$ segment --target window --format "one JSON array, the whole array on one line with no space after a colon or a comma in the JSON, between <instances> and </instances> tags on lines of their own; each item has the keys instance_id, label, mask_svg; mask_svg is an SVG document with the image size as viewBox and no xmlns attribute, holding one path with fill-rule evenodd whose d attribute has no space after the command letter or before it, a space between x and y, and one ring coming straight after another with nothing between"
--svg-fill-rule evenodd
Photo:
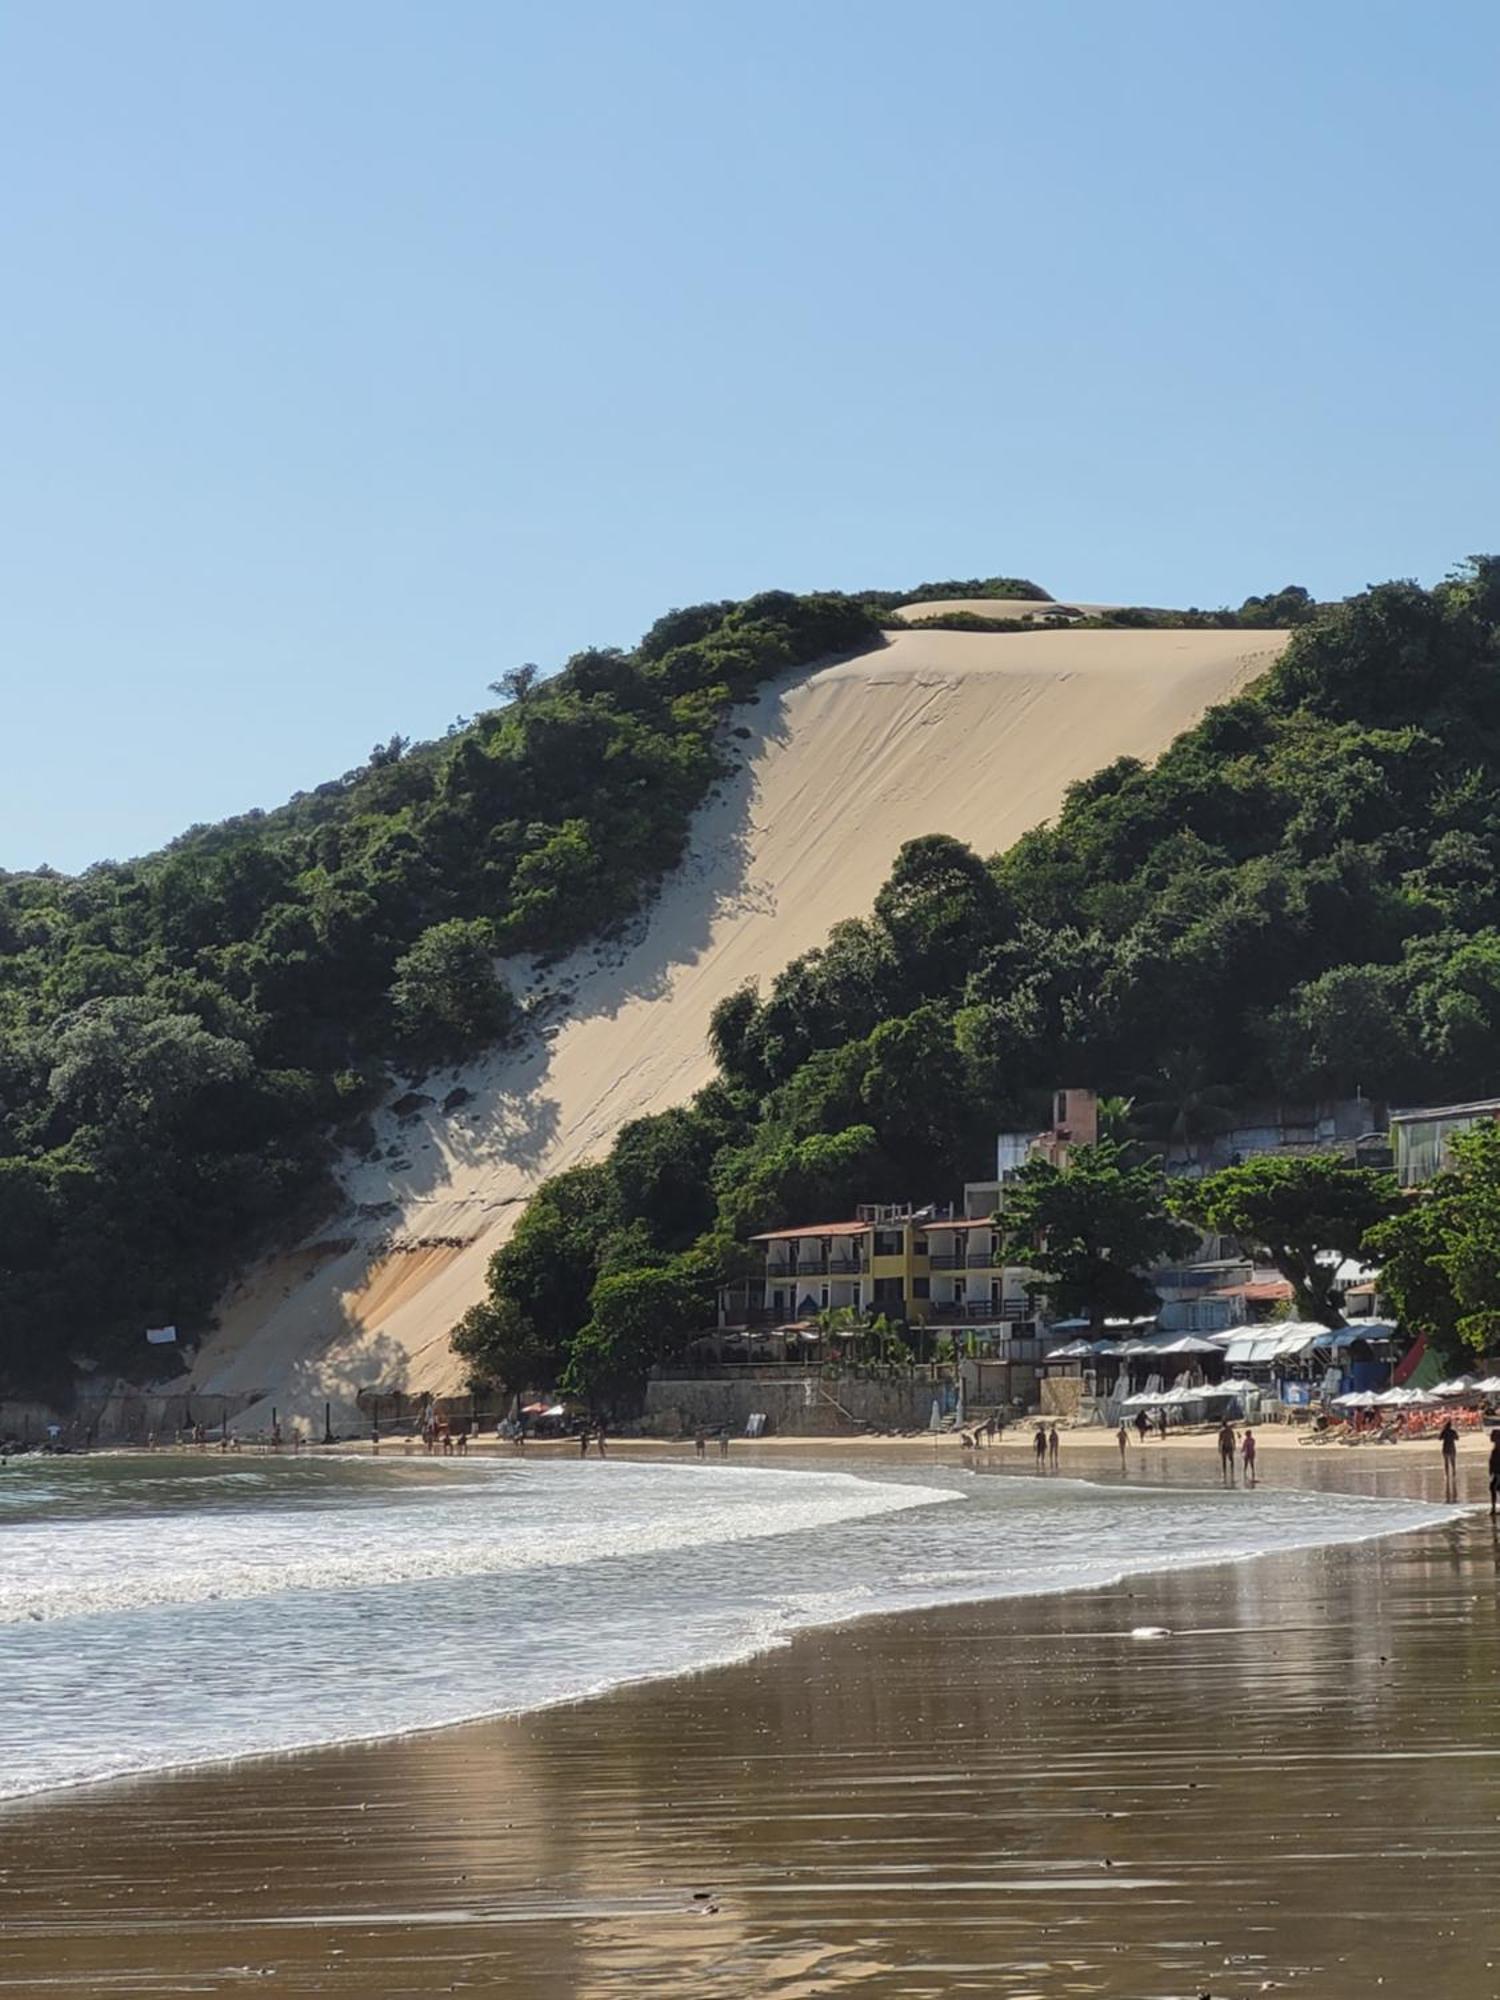
<instances>
[{"instance_id":1,"label":"window","mask_svg":"<svg viewBox=\"0 0 1500 2000\"><path fill-rule=\"evenodd\" d=\"M902 1280L898 1277L876 1277L873 1281L873 1300L877 1305L888 1304L900 1305L902 1297Z\"/></svg>"},{"instance_id":2,"label":"window","mask_svg":"<svg viewBox=\"0 0 1500 2000\"><path fill-rule=\"evenodd\" d=\"M827 1284L823 1284L820 1289L820 1304L823 1309L827 1309L830 1304L830 1290Z\"/></svg>"},{"instance_id":3,"label":"window","mask_svg":"<svg viewBox=\"0 0 1500 2000\"><path fill-rule=\"evenodd\" d=\"M919 1235L914 1238L913 1245L913 1255L925 1257L929 1254L929 1239L924 1235Z\"/></svg>"},{"instance_id":4,"label":"window","mask_svg":"<svg viewBox=\"0 0 1500 2000\"><path fill-rule=\"evenodd\" d=\"M877 1230L874 1234L874 1255L879 1256L898 1256L902 1254L903 1246L903 1236L900 1230Z\"/></svg>"},{"instance_id":5,"label":"window","mask_svg":"<svg viewBox=\"0 0 1500 2000\"><path fill-rule=\"evenodd\" d=\"M912 1292L914 1297L920 1299L929 1299L931 1295L931 1282L928 1276L914 1276L912 1280Z\"/></svg>"}]
</instances>

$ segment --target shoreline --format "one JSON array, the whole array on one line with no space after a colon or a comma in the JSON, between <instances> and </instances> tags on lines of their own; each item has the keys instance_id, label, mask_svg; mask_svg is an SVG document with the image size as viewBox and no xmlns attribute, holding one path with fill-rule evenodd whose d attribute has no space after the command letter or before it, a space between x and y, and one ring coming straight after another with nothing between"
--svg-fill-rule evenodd
<instances>
[{"instance_id":1,"label":"shoreline","mask_svg":"<svg viewBox=\"0 0 1500 2000\"><path fill-rule=\"evenodd\" d=\"M802 1629L744 1659L632 1682L522 1714L99 1784L6 1802L0 1840L18 1842L3 1898L21 1909L0 1928L0 1977L41 1990L61 1961L94 1992L151 1990L144 1972L214 1992L227 1965L262 1968L276 1992L445 1992L474 1982L514 1995L905 1993L951 1958L989 1966L987 1992L1248 1994L1318 1964L1310 1989L1343 2000L1371 1984L1387 1902L1347 1886L1342 1951L1318 1958L1309 1928L1327 1923L1307 1844L1326 1844L1324 1809L1286 1819L1279 1807L1315 1743L1335 1802L1347 1768L1357 1824L1378 1745L1349 1743L1351 1703L1372 1727L1401 1653L1396 1625L1422 1646L1411 1688L1450 1700L1496 1638L1494 1594L1500 1543L1473 1513L1403 1532L1129 1576L1122 1582L908 1609ZM1434 1774L1439 1800L1500 1805L1500 1727L1486 1698L1457 1766L1444 1748ZM1240 1867L1276 1877L1274 1937L1223 1877L1202 1909L1200 1842L1226 1836ZM1466 1956L1439 1989L1459 2000L1491 1991ZM1388 1800L1372 1836L1416 1863ZM142 1821L171 1832L163 1859L131 1852ZM1260 1690L1250 1711L1224 1707L1226 1670ZM1446 1915L1453 1859L1424 1829L1429 1873L1443 1855L1450 1879L1429 1892ZM1199 1827L1198 1791L1222 1807L1230 1787L1235 1809ZM1281 1826L1269 1843L1243 1842L1258 1813ZM1417 1499L1426 1483L1409 1464L1392 1484ZM1306 1485L1358 1491L1365 1483L1323 1474ZM912 1872L914 1819L933 1852ZM1197 1985L1163 1978L1184 1951ZM1164 1781L1176 1803L1165 1821L1151 1799ZM1131 1853L1146 1829L1173 1852ZM1431 1648L1473 1622L1474 1644ZM1200 1486L1181 1457L1166 1483ZM1192 1841L1173 1831L1177 1814L1195 1818ZM122 1912L111 1883L137 1882Z\"/></svg>"},{"instance_id":2,"label":"shoreline","mask_svg":"<svg viewBox=\"0 0 1500 2000\"><path fill-rule=\"evenodd\" d=\"M432 1739L456 1731L518 1725L563 1707L602 1702L660 1682L728 1672L821 1633L836 1633L879 1621L918 1619L962 1609L975 1610L1116 1591L1162 1577L1227 1570L1438 1533L1458 1520L1476 1518L1485 1511L1469 1467L1461 1468L1460 1493L1451 1500L1407 1460L1397 1493L1379 1491L1366 1479L1319 1476L1306 1458L1311 1476L1291 1482L1302 1490L1346 1493L1358 1499L1401 1499L1434 1509L1434 1519L1243 1550L1228 1556L1212 1553L1182 1559L1170 1567L1129 1559L1105 1577L841 1612L823 1621L795 1624L725 1656L645 1671L584 1691L392 1729L381 1729L71 1780L29 1792L0 1795L0 1842L8 1820L18 1808L41 1809L103 1792L184 1781L209 1773ZM1091 1463L1070 1462L1051 1472L1034 1471L1029 1446L1002 1465L994 1453L967 1451L956 1459L957 1436L832 1440L845 1448L816 1464L797 1463L817 1456L821 1438L744 1440L745 1452L729 1469L826 1471L856 1476L863 1470L875 1476L895 1462L913 1471L925 1468L1021 1481L1074 1481L1102 1489L1118 1486L1157 1493L1227 1490L1204 1453L1189 1462L1185 1450L1169 1458L1155 1439L1139 1449L1166 1461L1156 1468L1137 1462L1135 1444L1123 1475L1116 1444L1088 1432ZM617 1456L636 1462L683 1465L693 1461L693 1447L633 1438ZM86 1454L153 1460L218 1458L214 1448L187 1446ZM366 1458L374 1455L335 1444L295 1455L302 1458ZM523 1463L531 1455L492 1440L499 1449L478 1453L479 1461L505 1454ZM565 1462L577 1455L559 1440L541 1456ZM1173 1445L1214 1444L1211 1435L1173 1440ZM711 1478L725 1463L712 1456L704 1474ZM416 1450L401 1459L425 1460L429 1454ZM1148 1475L1132 1482L1130 1470ZM936 1456L933 1446L953 1449Z\"/></svg>"}]
</instances>

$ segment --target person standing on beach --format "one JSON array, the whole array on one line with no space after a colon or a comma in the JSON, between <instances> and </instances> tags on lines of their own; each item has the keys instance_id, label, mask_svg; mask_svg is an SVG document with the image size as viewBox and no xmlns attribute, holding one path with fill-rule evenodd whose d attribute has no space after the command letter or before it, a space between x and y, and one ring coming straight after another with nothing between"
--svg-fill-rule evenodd
<instances>
[{"instance_id":1,"label":"person standing on beach","mask_svg":"<svg viewBox=\"0 0 1500 2000\"><path fill-rule=\"evenodd\" d=\"M698 1459L704 1459L706 1452L706 1431L700 1426L695 1433L695 1454Z\"/></svg>"},{"instance_id":2,"label":"person standing on beach","mask_svg":"<svg viewBox=\"0 0 1500 2000\"><path fill-rule=\"evenodd\" d=\"M1236 1441L1233 1426L1226 1417L1220 1428L1217 1441L1221 1467L1221 1474L1225 1484L1233 1485L1235 1476L1235 1457Z\"/></svg>"},{"instance_id":3,"label":"person standing on beach","mask_svg":"<svg viewBox=\"0 0 1500 2000\"><path fill-rule=\"evenodd\" d=\"M1165 1409L1160 1409L1158 1413L1157 1421L1159 1438L1161 1442L1166 1443L1168 1434L1168 1417Z\"/></svg>"},{"instance_id":4,"label":"person standing on beach","mask_svg":"<svg viewBox=\"0 0 1500 2000\"><path fill-rule=\"evenodd\" d=\"M1057 1426L1055 1422L1051 1426L1048 1436L1047 1444L1049 1468L1053 1471L1057 1471L1059 1463L1060 1443Z\"/></svg>"},{"instance_id":5,"label":"person standing on beach","mask_svg":"<svg viewBox=\"0 0 1500 2000\"><path fill-rule=\"evenodd\" d=\"M1496 1517L1497 1508L1500 1504L1500 1429L1492 1429L1490 1433L1491 1447L1489 1458L1490 1513L1492 1519Z\"/></svg>"},{"instance_id":6,"label":"person standing on beach","mask_svg":"<svg viewBox=\"0 0 1500 2000\"><path fill-rule=\"evenodd\" d=\"M1117 1431L1117 1441L1123 1470L1125 1466L1127 1457L1129 1433L1122 1418Z\"/></svg>"},{"instance_id":7,"label":"person standing on beach","mask_svg":"<svg viewBox=\"0 0 1500 2000\"><path fill-rule=\"evenodd\" d=\"M1445 1485L1445 1497L1450 1500L1456 1499L1457 1483L1457 1456L1458 1434L1450 1416L1446 1420L1439 1433Z\"/></svg>"},{"instance_id":8,"label":"person standing on beach","mask_svg":"<svg viewBox=\"0 0 1500 2000\"><path fill-rule=\"evenodd\" d=\"M1038 1426L1034 1436L1034 1449L1035 1469L1039 1472L1044 1471L1047 1452L1047 1439L1045 1426Z\"/></svg>"},{"instance_id":9,"label":"person standing on beach","mask_svg":"<svg viewBox=\"0 0 1500 2000\"><path fill-rule=\"evenodd\" d=\"M719 1432L719 1455L723 1458L727 1458L729 1454L730 1435L728 1424L721 1426Z\"/></svg>"},{"instance_id":10,"label":"person standing on beach","mask_svg":"<svg viewBox=\"0 0 1500 2000\"><path fill-rule=\"evenodd\" d=\"M1247 1424L1241 1443L1241 1452L1244 1468L1246 1487L1254 1487L1256 1483L1256 1443L1253 1431Z\"/></svg>"},{"instance_id":11,"label":"person standing on beach","mask_svg":"<svg viewBox=\"0 0 1500 2000\"><path fill-rule=\"evenodd\" d=\"M590 1438L589 1427L585 1424L581 1429L579 1434L580 1452L580 1457L587 1457Z\"/></svg>"}]
</instances>

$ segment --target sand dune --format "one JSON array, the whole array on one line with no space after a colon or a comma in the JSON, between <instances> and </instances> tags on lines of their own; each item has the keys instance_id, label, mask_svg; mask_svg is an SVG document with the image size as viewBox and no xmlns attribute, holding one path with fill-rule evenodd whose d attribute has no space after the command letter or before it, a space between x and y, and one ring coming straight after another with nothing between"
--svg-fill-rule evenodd
<instances>
[{"instance_id":1,"label":"sand dune","mask_svg":"<svg viewBox=\"0 0 1500 2000\"><path fill-rule=\"evenodd\" d=\"M883 648L769 689L740 715L742 767L699 816L690 859L671 880L631 945L583 950L534 989L548 1024L527 1049L424 1081L418 1101L376 1119L383 1158L354 1165L346 1177L349 1210L327 1234L261 1269L227 1302L220 1331L205 1345L192 1374L197 1390L265 1395L286 1415L320 1416L325 1397L346 1413L359 1387L453 1390L461 1374L446 1342L452 1323L484 1293L485 1267L539 1179L603 1152L624 1120L682 1102L712 1074L704 1036L714 1003L751 975L764 981L844 918L867 910L902 841L940 830L994 852L1054 812L1067 785L1123 753L1151 757L1207 708L1265 669L1285 642L1283 633L1059 631L1011 636L936 632L898 634Z\"/></svg>"}]
</instances>

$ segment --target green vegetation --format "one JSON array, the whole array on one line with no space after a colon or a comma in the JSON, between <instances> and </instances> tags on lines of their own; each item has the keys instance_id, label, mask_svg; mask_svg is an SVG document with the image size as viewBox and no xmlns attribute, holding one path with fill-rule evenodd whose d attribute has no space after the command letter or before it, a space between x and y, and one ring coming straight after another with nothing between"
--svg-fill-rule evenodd
<instances>
[{"instance_id":1,"label":"green vegetation","mask_svg":"<svg viewBox=\"0 0 1500 2000\"><path fill-rule=\"evenodd\" d=\"M68 879L48 872L0 877L0 1388L66 1392L74 1357L128 1370L144 1365L143 1327L161 1319L201 1332L233 1268L331 1200L330 1162L339 1143L357 1143L390 1066L419 1070L516 1033L519 1008L494 963L504 953L556 954L621 922L683 853L692 812L727 768L716 734L724 714L774 674L879 640L873 611L858 599L774 594L667 613L632 652L594 648L544 682L526 665L495 685L507 704L417 749L394 737L360 769L279 809L191 831L161 853Z\"/></svg>"},{"instance_id":2,"label":"green vegetation","mask_svg":"<svg viewBox=\"0 0 1500 2000\"><path fill-rule=\"evenodd\" d=\"M1451 1163L1393 1217L1371 1231L1366 1247L1382 1264L1382 1288L1410 1330L1423 1333L1449 1358L1500 1349L1500 1124L1484 1123L1450 1141Z\"/></svg>"},{"instance_id":3,"label":"green vegetation","mask_svg":"<svg viewBox=\"0 0 1500 2000\"><path fill-rule=\"evenodd\" d=\"M721 1078L688 1107L628 1129L580 1198L587 1218L537 1224L573 1252L568 1309L523 1269L515 1244L494 1259L491 1313L545 1351L556 1380L604 1275L693 1259L700 1281L734 1271L754 1230L845 1213L854 1201L934 1196L983 1171L996 1126L1041 1122L1039 1095L1060 1079L1134 1097L1139 1120L1196 1143L1219 1129L1233 1101L1365 1093L1394 1101L1480 1095L1494 1087L1500 1001L1500 560L1480 558L1433 590L1392 582L1308 617L1259 686L1211 712L1149 768L1126 757L1072 788L1059 818L989 862L942 835L907 844L868 918L850 919L758 993L747 989L720 1005L712 1032ZM465 1345L473 1366L509 1380L504 1350L474 1336ZM1306 593L1250 601L1302 619ZM517 1238L550 1209L545 1191ZM690 1190L685 1202L659 1198L667 1184Z\"/></svg>"},{"instance_id":4,"label":"green vegetation","mask_svg":"<svg viewBox=\"0 0 1500 2000\"><path fill-rule=\"evenodd\" d=\"M1054 1317L1088 1316L1093 1337L1102 1337L1105 1319L1156 1312L1158 1298L1139 1272L1192 1251L1198 1236L1168 1211L1163 1178L1155 1165L1131 1161L1125 1148L1108 1140L1074 1151L1063 1169L1042 1158L1026 1162L1009 1187L1004 1215L1007 1257L1037 1272L1033 1295L1046 1298Z\"/></svg>"},{"instance_id":5,"label":"green vegetation","mask_svg":"<svg viewBox=\"0 0 1500 2000\"><path fill-rule=\"evenodd\" d=\"M1345 1323L1333 1286L1340 1262L1360 1255L1369 1232L1396 1212L1400 1199L1394 1177L1349 1164L1335 1155L1292 1157L1263 1155L1186 1184L1175 1191L1175 1211L1200 1227L1264 1250L1293 1289L1297 1317L1337 1328Z\"/></svg>"},{"instance_id":6,"label":"green vegetation","mask_svg":"<svg viewBox=\"0 0 1500 2000\"><path fill-rule=\"evenodd\" d=\"M1048 599L1042 615L1031 619L990 618L970 611L952 611L916 617L887 615L882 622L891 630L919 629L1022 634L1060 624L1074 630L1105 629L1282 629L1309 623L1321 609L1303 586L1289 585L1277 592L1247 598L1238 609L1201 610L1195 607L1181 610L1128 606L1082 616L1069 604ZM1027 596L1029 592L968 591L952 585L952 596ZM928 597L944 596L944 588L928 587ZM920 596L901 600L904 605L923 601Z\"/></svg>"}]
</instances>

